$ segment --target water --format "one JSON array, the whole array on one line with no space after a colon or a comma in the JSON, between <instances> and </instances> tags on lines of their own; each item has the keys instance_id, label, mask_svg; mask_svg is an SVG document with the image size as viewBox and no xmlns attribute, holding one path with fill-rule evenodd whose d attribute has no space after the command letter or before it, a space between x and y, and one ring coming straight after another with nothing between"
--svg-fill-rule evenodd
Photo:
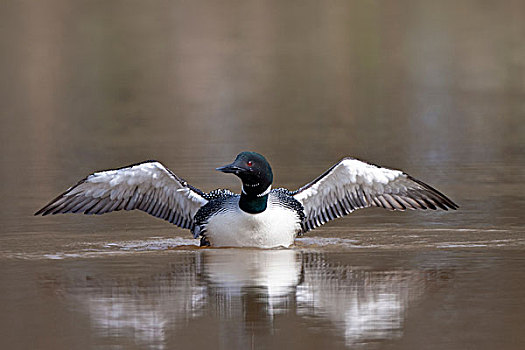
<instances>
[{"instance_id":1,"label":"water","mask_svg":"<svg viewBox=\"0 0 525 350\"><path fill-rule=\"evenodd\" d=\"M525 6L520 2L414 2L334 1L324 4L309 1L273 3L236 2L220 5L213 2L7 1L0 12L2 54L0 58L1 85L0 260L0 349L78 349L267 348L310 349L328 348L393 349L522 349L525 343L525 89ZM240 188L237 178L213 171L243 150L255 150L268 156L278 185L295 190L347 155L404 170L436 187L460 205L460 211L393 213L378 209L361 210L311 232L287 250L200 249L186 232L142 213L115 213L97 217L74 215L34 218L33 213L63 190L94 170L118 167L148 159L158 159L190 183L206 191L219 187Z\"/></svg>"}]
</instances>

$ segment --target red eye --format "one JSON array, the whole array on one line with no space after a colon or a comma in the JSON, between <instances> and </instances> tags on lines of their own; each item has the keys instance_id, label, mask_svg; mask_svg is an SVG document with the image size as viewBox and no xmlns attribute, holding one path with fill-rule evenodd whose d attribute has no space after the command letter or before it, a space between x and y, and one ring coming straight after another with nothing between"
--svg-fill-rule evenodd
<instances>
[{"instance_id":1,"label":"red eye","mask_svg":"<svg viewBox=\"0 0 525 350\"><path fill-rule=\"evenodd\" d=\"M251 167L253 164L253 162L252 161L248 161L247 164L247 165Z\"/></svg>"}]
</instances>

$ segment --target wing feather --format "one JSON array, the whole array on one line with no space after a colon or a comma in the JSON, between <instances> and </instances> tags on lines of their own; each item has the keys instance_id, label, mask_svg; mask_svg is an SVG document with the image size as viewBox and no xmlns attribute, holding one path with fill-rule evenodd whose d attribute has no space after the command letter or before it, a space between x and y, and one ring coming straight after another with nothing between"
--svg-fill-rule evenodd
<instances>
[{"instance_id":1,"label":"wing feather","mask_svg":"<svg viewBox=\"0 0 525 350\"><path fill-rule=\"evenodd\" d=\"M422 181L416 179L401 171L381 167L352 158L345 158L333 166L316 179L293 193L294 198L298 200L304 207L305 217L303 224L303 232L316 228L331 220L348 214L357 209L375 206L393 210L420 209L441 209L446 210L459 208L456 204L446 196Z\"/></svg>"},{"instance_id":2,"label":"wing feather","mask_svg":"<svg viewBox=\"0 0 525 350\"><path fill-rule=\"evenodd\" d=\"M114 170L101 171L90 175L60 195L36 213L34 215L44 215L64 213L102 214L114 211L138 209L182 227L191 229L194 225L193 218L198 209L208 202L203 192L189 185L157 161L150 161Z\"/></svg>"}]
</instances>

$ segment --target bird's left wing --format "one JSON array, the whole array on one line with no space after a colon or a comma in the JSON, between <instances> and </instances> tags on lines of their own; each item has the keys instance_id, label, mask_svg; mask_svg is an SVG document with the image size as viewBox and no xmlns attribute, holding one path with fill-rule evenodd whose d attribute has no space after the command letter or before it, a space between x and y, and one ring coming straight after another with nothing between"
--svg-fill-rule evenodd
<instances>
[{"instance_id":1,"label":"bird's left wing","mask_svg":"<svg viewBox=\"0 0 525 350\"><path fill-rule=\"evenodd\" d=\"M154 160L118 169L97 172L88 176L56 198L34 215L44 215L62 213L102 214L114 211L138 209L168 221L182 228L192 229L194 225L193 218L199 208L208 202L203 192L186 183L159 162Z\"/></svg>"},{"instance_id":2,"label":"bird's left wing","mask_svg":"<svg viewBox=\"0 0 525 350\"><path fill-rule=\"evenodd\" d=\"M420 209L458 209L457 205L439 191L401 171L381 167L351 158L345 158L333 166L318 178L293 193L293 197L304 206L305 219L302 224L304 232L318 227L331 220L348 214L357 209L375 206L393 210Z\"/></svg>"}]
</instances>

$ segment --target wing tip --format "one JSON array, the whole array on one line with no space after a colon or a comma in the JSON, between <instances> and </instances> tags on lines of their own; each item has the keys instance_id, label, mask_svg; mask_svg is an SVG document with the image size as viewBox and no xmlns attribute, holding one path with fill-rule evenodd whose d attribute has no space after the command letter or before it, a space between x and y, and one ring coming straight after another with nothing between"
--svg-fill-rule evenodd
<instances>
[{"instance_id":1,"label":"wing tip","mask_svg":"<svg viewBox=\"0 0 525 350\"><path fill-rule=\"evenodd\" d=\"M444 194L433 187L420 180L417 179L410 175L405 173L408 179L418 184L428 191L432 195L436 196L439 201L437 202L440 209L446 210L450 209L453 210L457 210L459 209L459 205L458 205ZM441 204L445 206L445 208L442 207L438 204ZM434 210L436 209L430 208Z\"/></svg>"},{"instance_id":2,"label":"wing tip","mask_svg":"<svg viewBox=\"0 0 525 350\"><path fill-rule=\"evenodd\" d=\"M451 201L450 201L452 205L453 206L449 206L449 209L454 210L458 210L460 208L459 205L458 205L455 203Z\"/></svg>"},{"instance_id":3,"label":"wing tip","mask_svg":"<svg viewBox=\"0 0 525 350\"><path fill-rule=\"evenodd\" d=\"M64 197L64 194L68 192L67 191L63 194L54 199L46 205L33 214L35 216L40 216L38 215L45 216L46 216L50 214L54 214L57 213L52 211L55 209L56 209L55 203L59 200Z\"/></svg>"}]
</instances>

